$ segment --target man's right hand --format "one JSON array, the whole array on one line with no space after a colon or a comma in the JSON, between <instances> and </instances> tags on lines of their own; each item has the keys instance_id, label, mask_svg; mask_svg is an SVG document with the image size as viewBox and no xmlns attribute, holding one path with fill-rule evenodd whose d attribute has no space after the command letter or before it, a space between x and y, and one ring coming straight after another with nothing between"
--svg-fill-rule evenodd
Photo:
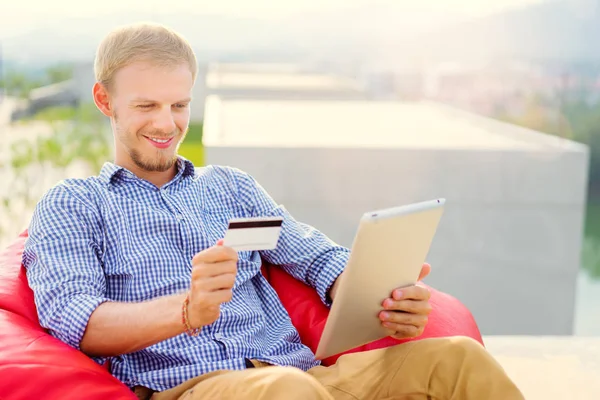
<instances>
[{"instance_id":1,"label":"man's right hand","mask_svg":"<svg viewBox=\"0 0 600 400\"><path fill-rule=\"evenodd\" d=\"M231 300L232 292L236 277L238 256L236 251L229 247L217 245L196 254L192 260L192 271L189 296L188 313L188 320L192 328L201 327L213 323L220 316L220 305Z\"/></svg>"}]
</instances>

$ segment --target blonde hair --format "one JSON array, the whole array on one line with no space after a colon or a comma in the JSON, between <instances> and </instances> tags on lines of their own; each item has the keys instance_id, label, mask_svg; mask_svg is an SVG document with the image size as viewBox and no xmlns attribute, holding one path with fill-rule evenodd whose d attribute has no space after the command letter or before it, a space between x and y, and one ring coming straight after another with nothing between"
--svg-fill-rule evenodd
<instances>
[{"instance_id":1,"label":"blonde hair","mask_svg":"<svg viewBox=\"0 0 600 400\"><path fill-rule=\"evenodd\" d=\"M195 81L198 66L196 57L188 41L178 33L171 29L159 24L149 23L138 23L120 27L110 32L102 41L97 49L94 67L96 80L109 90L115 74L118 70L135 62L148 62L154 65L167 67L187 63Z\"/></svg>"}]
</instances>

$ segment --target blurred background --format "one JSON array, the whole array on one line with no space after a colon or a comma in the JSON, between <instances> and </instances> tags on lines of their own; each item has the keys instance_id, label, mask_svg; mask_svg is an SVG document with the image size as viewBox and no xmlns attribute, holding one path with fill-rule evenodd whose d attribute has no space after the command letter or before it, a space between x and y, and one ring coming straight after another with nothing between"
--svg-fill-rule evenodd
<instances>
[{"instance_id":1,"label":"blurred background","mask_svg":"<svg viewBox=\"0 0 600 400\"><path fill-rule=\"evenodd\" d=\"M313 225L343 245L350 246L360 216L366 211L440 197L447 198L447 207L429 256L434 269L428 283L459 298L472 310L484 334L569 335L600 336L600 47L600 0L317 0L238 0L165 2L156 0L133 1L104 0L99 9L72 0L0 2L0 246L5 247L26 226L39 196L63 178L94 175L112 155L112 136L108 124L90 101L96 45L111 28L130 22L152 21L166 24L182 33L194 47L201 66L194 93L190 131L180 153L200 166L207 164L232 165L250 173L298 219Z\"/></svg>"}]
</instances>

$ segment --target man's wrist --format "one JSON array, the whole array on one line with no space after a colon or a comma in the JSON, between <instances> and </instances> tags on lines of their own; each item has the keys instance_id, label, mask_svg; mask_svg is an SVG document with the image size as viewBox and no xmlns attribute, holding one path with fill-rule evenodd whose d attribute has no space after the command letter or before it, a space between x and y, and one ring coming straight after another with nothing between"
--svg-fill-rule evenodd
<instances>
[{"instance_id":1,"label":"man's wrist","mask_svg":"<svg viewBox=\"0 0 600 400\"><path fill-rule=\"evenodd\" d=\"M178 328L178 334L185 333L186 329L184 324L182 321L182 306L184 303L186 298L187 292L171 296L171 306L172 311L171 312L173 319L173 324Z\"/></svg>"},{"instance_id":2,"label":"man's wrist","mask_svg":"<svg viewBox=\"0 0 600 400\"><path fill-rule=\"evenodd\" d=\"M181 312L182 324L184 328L185 333L190 336L197 336L200 334L201 328L200 326L194 326L192 323L191 325L188 312L189 310L189 291L185 296L181 306Z\"/></svg>"}]
</instances>

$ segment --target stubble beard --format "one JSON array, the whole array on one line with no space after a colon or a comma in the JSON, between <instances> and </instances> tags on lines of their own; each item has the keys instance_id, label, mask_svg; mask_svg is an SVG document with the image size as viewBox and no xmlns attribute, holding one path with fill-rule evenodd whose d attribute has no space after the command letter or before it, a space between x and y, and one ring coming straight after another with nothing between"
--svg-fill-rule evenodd
<instances>
[{"instance_id":1,"label":"stubble beard","mask_svg":"<svg viewBox=\"0 0 600 400\"><path fill-rule=\"evenodd\" d=\"M167 171L174 166L178 159L177 156L177 149L185 137L184 134L180 139L181 133L180 129L176 129L175 131L170 133L168 137L174 137L174 140L179 140L176 150L173 156L169 158L165 157L163 153L160 149L156 149L155 157L148 156L144 157L141 152L134 148L128 146L127 150L131 159L136 166L144 171L153 172L163 172ZM134 134L133 133L122 130L118 123L117 117L115 114L115 123L117 130L117 135L121 138L139 138L142 140L148 140L142 137L145 136L165 137L164 133L160 132L143 132L139 131Z\"/></svg>"}]
</instances>

